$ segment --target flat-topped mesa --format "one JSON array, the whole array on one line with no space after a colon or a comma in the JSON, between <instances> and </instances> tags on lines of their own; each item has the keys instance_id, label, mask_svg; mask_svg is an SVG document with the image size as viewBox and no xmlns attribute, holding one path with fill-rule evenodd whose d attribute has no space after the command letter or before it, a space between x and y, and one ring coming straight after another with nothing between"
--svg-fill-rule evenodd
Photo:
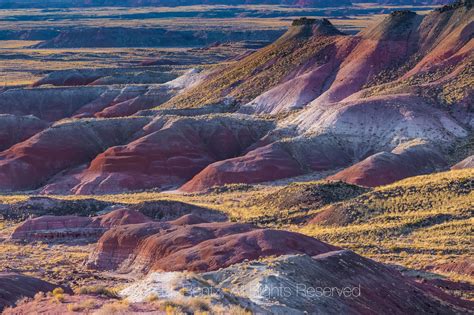
<instances>
[{"instance_id":1,"label":"flat-topped mesa","mask_svg":"<svg viewBox=\"0 0 474 315\"><path fill-rule=\"evenodd\" d=\"M292 26L289 30L298 30L307 36L325 36L346 35L338 30L329 20L325 18L321 19L315 19L307 18L303 17L295 20L292 22Z\"/></svg>"},{"instance_id":2,"label":"flat-topped mesa","mask_svg":"<svg viewBox=\"0 0 474 315\"><path fill-rule=\"evenodd\" d=\"M293 20L292 25L293 26L311 25L317 24L316 23L317 19L305 18L307 17L303 17L298 19Z\"/></svg>"},{"instance_id":3,"label":"flat-topped mesa","mask_svg":"<svg viewBox=\"0 0 474 315\"><path fill-rule=\"evenodd\" d=\"M412 17L416 15L416 13L412 11L408 10L397 10L390 13L390 16L393 18L397 18L404 19Z\"/></svg>"}]
</instances>

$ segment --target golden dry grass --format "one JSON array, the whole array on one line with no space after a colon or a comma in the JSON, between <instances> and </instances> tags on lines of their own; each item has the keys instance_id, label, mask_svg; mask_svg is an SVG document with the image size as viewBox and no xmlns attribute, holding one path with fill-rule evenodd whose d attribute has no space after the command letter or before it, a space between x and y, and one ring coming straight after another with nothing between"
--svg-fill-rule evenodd
<instances>
[{"instance_id":1,"label":"golden dry grass","mask_svg":"<svg viewBox=\"0 0 474 315\"><path fill-rule=\"evenodd\" d=\"M30 275L55 282L69 283L68 278L71 274L84 272L82 265L84 261L88 256L91 249L90 245L68 245L56 244L56 245L41 243L24 244L4 242L0 244L0 270L12 271Z\"/></svg>"},{"instance_id":2,"label":"golden dry grass","mask_svg":"<svg viewBox=\"0 0 474 315\"><path fill-rule=\"evenodd\" d=\"M473 217L474 205L474 169L466 169L410 178L369 192L341 203L357 212L361 218L346 226L290 225L284 223L301 216L301 212L294 209L281 207L279 203L264 202L268 196L278 194L281 188L260 186L250 189L231 189L227 192L206 194L190 195L147 193L115 196L102 196L98 198L109 201L118 200L135 203L146 200L171 199L223 211L236 221L251 221L264 225L294 230L320 239L329 243L351 249L361 254L384 262L400 264L412 268L425 268L431 265L473 255L472 246L474 242L474 221ZM316 214L322 210L318 208L303 212L306 215ZM309 185L322 184L318 182Z\"/></svg>"},{"instance_id":3,"label":"golden dry grass","mask_svg":"<svg viewBox=\"0 0 474 315\"><path fill-rule=\"evenodd\" d=\"M474 221L473 217L474 205L474 169L467 169L411 178L380 188L341 204L343 211L352 212L357 219L348 225L328 226L314 224L301 227L295 227L294 230L355 251L361 254L381 261L400 264L412 268L423 268L463 257L473 257L472 245L474 241ZM466 280L474 281L466 276Z\"/></svg>"},{"instance_id":4,"label":"golden dry grass","mask_svg":"<svg viewBox=\"0 0 474 315\"><path fill-rule=\"evenodd\" d=\"M310 187L328 187L324 181L295 184L285 187L258 185L231 185L226 188L205 194L186 194L147 192L130 194L91 196L55 196L58 198L76 200L94 197L99 200L134 204L146 201L167 200L179 201L221 211L227 214L233 221L257 223L262 226L291 230L306 234L335 245L350 249L364 256L383 262L399 264L411 268L421 269L462 258L473 256L472 246L474 239L474 191L473 187L474 169L466 169L410 178L390 185L371 190L358 196L339 197L342 202L336 203L346 210L354 212L355 221L346 225L334 226L291 224L304 216L310 218L325 209L324 203L309 207L303 203L287 204L279 198L270 197L280 194L299 195ZM89 248L62 246L0 244L0 267L31 273L35 273L38 269L45 270L45 274L55 274L56 279L71 271L68 266L77 265L87 256ZM0 197L0 202L11 202L27 199L26 195ZM449 278L456 279L459 275L449 274ZM51 256L56 258L52 261L46 258ZM474 281L466 276L464 281ZM345 187L341 192L348 193Z\"/></svg>"},{"instance_id":5,"label":"golden dry grass","mask_svg":"<svg viewBox=\"0 0 474 315\"><path fill-rule=\"evenodd\" d=\"M0 40L0 49L5 49L22 48L30 46L32 46L41 42L41 41L20 40L19 40Z\"/></svg>"}]
</instances>

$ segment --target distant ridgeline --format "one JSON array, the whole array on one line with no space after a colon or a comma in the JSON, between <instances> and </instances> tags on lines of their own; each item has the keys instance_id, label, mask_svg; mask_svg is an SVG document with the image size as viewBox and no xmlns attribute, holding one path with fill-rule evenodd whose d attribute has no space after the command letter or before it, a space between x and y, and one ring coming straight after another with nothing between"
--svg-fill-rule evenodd
<instances>
[{"instance_id":1,"label":"distant ridgeline","mask_svg":"<svg viewBox=\"0 0 474 315\"><path fill-rule=\"evenodd\" d=\"M0 3L0 8L55 8L78 7L120 6L165 6L172 7L177 6L200 5L259 5L263 4L278 5L285 5L303 7L334 7L351 5L351 0L46 0L42 1L32 0L2 0Z\"/></svg>"},{"instance_id":2,"label":"distant ridgeline","mask_svg":"<svg viewBox=\"0 0 474 315\"><path fill-rule=\"evenodd\" d=\"M177 6L200 5L261 5L265 4L276 5L282 5L304 7L330 7L349 6L353 3L375 3L387 5L439 5L452 3L448 0L46 0L42 1L34 0L2 0L0 3L0 8L56 8L79 7L121 6L163 6L172 7Z\"/></svg>"}]
</instances>

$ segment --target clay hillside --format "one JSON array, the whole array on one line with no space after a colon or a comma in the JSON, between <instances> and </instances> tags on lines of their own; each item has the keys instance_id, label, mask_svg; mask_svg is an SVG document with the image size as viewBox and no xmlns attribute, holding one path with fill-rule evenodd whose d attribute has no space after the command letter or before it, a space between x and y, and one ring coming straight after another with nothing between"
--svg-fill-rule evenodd
<instances>
[{"instance_id":1,"label":"clay hillside","mask_svg":"<svg viewBox=\"0 0 474 315\"><path fill-rule=\"evenodd\" d=\"M227 1L120 1L63 1L50 0L27 9L9 9L1 2L0 27L37 29L43 21L54 36L37 40L0 40L0 59L14 64L0 63L0 80L14 79L0 87L0 313L5 314L210 314L324 314L472 314L474 310L473 210L474 206L474 0L458 0L448 5L425 6L425 1L402 1L405 5L394 11L391 0L379 4L343 1L235 1L238 7L223 6ZM171 23L163 38L176 41L168 47L140 45L155 37L147 31L160 24ZM8 1L10 7L33 4L34 0ZM124 29L133 30L126 39L120 35ZM316 8L329 2L338 8ZM266 41L247 38L258 33ZM300 17L307 12L322 18ZM63 7L68 2L83 8ZM163 7L172 4L197 6Z\"/></svg>"},{"instance_id":2,"label":"clay hillside","mask_svg":"<svg viewBox=\"0 0 474 315\"><path fill-rule=\"evenodd\" d=\"M456 150L457 146L466 146L472 138L473 28L472 0L462 0L423 16L407 11L396 11L355 36L344 35L328 20L300 19L276 42L241 59L209 71L192 71L169 83L134 86L101 85L100 80L77 80L74 87L42 87L9 89L1 93L0 110L6 123L1 125L2 151L0 155L0 192L33 191L58 194L100 194L151 189L166 190L178 188L186 193L204 191L214 186L235 183L257 183L309 174L329 174L331 179L372 187L390 183L408 177L447 169L471 155L468 151ZM8 125L16 121L25 126L20 132L12 132Z\"/></svg>"}]
</instances>

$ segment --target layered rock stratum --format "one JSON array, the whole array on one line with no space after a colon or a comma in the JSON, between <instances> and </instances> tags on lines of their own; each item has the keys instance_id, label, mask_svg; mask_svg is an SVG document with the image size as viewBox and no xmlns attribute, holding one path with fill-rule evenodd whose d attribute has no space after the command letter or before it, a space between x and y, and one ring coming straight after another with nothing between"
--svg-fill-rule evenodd
<instances>
[{"instance_id":1,"label":"layered rock stratum","mask_svg":"<svg viewBox=\"0 0 474 315\"><path fill-rule=\"evenodd\" d=\"M197 271L201 272L215 270L246 260L254 260L262 257L287 254L302 254L315 255L338 249L337 248L301 234L278 230L260 229L248 224L233 223L227 222L209 223L198 217L188 216L174 221L126 225L113 228L108 231L99 239L97 247L90 256L87 264L90 268L102 270L119 270L123 272L147 272L159 270L164 271Z\"/></svg>"},{"instance_id":2,"label":"layered rock stratum","mask_svg":"<svg viewBox=\"0 0 474 315\"><path fill-rule=\"evenodd\" d=\"M453 156L457 144L470 142L474 118L472 107L473 54L472 37L472 0L460 0L423 16L409 11L396 11L355 35L343 34L327 19L301 19L294 21L288 32L269 46L206 71L190 70L182 76L160 84L129 84L121 87L113 83L129 79L126 74L110 77L107 71L64 71L50 74L32 87L7 89L0 94L0 112L15 120L20 116L33 115L41 120L23 119L32 127L23 129L26 135L18 136L7 133L6 150L0 154L0 191L34 190L46 194L100 194L150 190L178 190L189 193L206 191L213 187L237 183L255 184L306 175L329 174L329 178L372 187L393 183L404 178L445 170L471 155L470 151ZM458 165L466 167L470 165L468 160ZM50 82L57 87L42 86Z\"/></svg>"},{"instance_id":3,"label":"layered rock stratum","mask_svg":"<svg viewBox=\"0 0 474 315\"><path fill-rule=\"evenodd\" d=\"M43 216L36 218L26 220L17 227L16 227L9 238L13 240L30 241L39 241L43 240L50 241L58 240L62 241L67 240L71 240L76 241L80 239L86 239L95 241L110 228L117 226L129 224L136 224L150 222L152 220L139 212L126 209L119 209L103 215L94 217L64 216Z\"/></svg>"}]
</instances>

